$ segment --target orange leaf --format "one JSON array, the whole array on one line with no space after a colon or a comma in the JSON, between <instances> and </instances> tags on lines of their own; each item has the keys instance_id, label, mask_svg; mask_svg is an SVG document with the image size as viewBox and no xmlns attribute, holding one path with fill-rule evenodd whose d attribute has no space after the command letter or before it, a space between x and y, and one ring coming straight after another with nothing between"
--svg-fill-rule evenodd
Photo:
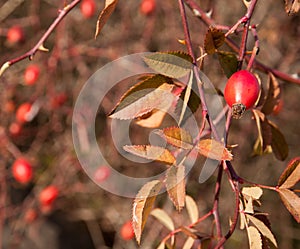
<instances>
[{"instance_id":1,"label":"orange leaf","mask_svg":"<svg viewBox=\"0 0 300 249\"><path fill-rule=\"evenodd\" d=\"M167 142L168 143L179 148L188 149L192 149L193 147L193 139L190 133L184 129L183 129L179 127L170 127L166 128L157 132L158 134L164 138Z\"/></svg>"},{"instance_id":2,"label":"orange leaf","mask_svg":"<svg viewBox=\"0 0 300 249\"><path fill-rule=\"evenodd\" d=\"M95 37L94 35L95 39L96 39L105 24L115 9L116 6L118 2L118 0L106 0L105 2L105 6L103 10L101 12L98 18L96 26Z\"/></svg>"},{"instance_id":3,"label":"orange leaf","mask_svg":"<svg viewBox=\"0 0 300 249\"><path fill-rule=\"evenodd\" d=\"M280 188L290 188L294 186L299 180L300 182L300 157L296 157L298 158L295 158L289 163L287 167L284 171L280 177L278 182L278 186L280 186Z\"/></svg>"},{"instance_id":4,"label":"orange leaf","mask_svg":"<svg viewBox=\"0 0 300 249\"><path fill-rule=\"evenodd\" d=\"M168 171L166 175L166 185L168 193L169 196L178 211L182 211L180 210L184 207L185 201L185 168L182 164L178 166L172 166Z\"/></svg>"},{"instance_id":5,"label":"orange leaf","mask_svg":"<svg viewBox=\"0 0 300 249\"><path fill-rule=\"evenodd\" d=\"M289 189L279 188L278 191L283 203L285 206L293 216L295 220L299 223L300 223L300 197L290 190Z\"/></svg>"},{"instance_id":6,"label":"orange leaf","mask_svg":"<svg viewBox=\"0 0 300 249\"><path fill-rule=\"evenodd\" d=\"M204 139L206 140L201 140L198 144L198 150L200 154L211 159L220 160L232 160L233 156L223 144L215 140L211 139Z\"/></svg>"},{"instance_id":7,"label":"orange leaf","mask_svg":"<svg viewBox=\"0 0 300 249\"><path fill-rule=\"evenodd\" d=\"M144 116L140 117L135 123L140 126L142 127L149 128L156 128L160 126L165 117L167 113L164 111L154 109L149 113Z\"/></svg>"},{"instance_id":8,"label":"orange leaf","mask_svg":"<svg viewBox=\"0 0 300 249\"><path fill-rule=\"evenodd\" d=\"M158 161L167 164L173 165L176 161L175 157L172 155L170 151L162 147L149 145L127 145L123 147L125 151L129 152L130 153L143 158Z\"/></svg>"}]
</instances>

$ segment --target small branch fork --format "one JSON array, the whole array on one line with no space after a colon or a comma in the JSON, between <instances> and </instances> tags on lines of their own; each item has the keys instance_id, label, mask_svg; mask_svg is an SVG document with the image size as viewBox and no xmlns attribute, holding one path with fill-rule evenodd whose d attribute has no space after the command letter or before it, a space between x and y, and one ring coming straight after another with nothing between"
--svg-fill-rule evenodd
<instances>
[{"instance_id":1,"label":"small branch fork","mask_svg":"<svg viewBox=\"0 0 300 249\"><path fill-rule=\"evenodd\" d=\"M48 38L50 35L58 25L63 19L81 0L75 0L69 4L59 11L59 15L57 17L44 34L36 44L34 47L24 54L20 56L10 60L4 63L0 69L0 78L4 71L12 65L27 58L29 58L29 60L32 60L37 51L41 51L46 52L49 50L44 47L44 43Z\"/></svg>"}]
</instances>

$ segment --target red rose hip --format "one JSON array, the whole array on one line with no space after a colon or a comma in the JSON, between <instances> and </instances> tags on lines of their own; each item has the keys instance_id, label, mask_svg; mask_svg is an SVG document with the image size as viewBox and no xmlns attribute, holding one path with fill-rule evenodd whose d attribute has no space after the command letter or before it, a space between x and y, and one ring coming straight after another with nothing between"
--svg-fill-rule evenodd
<instances>
[{"instance_id":1,"label":"red rose hip","mask_svg":"<svg viewBox=\"0 0 300 249\"><path fill-rule=\"evenodd\" d=\"M224 94L225 99L227 103L232 109L232 114L234 118L240 118L245 111L246 110L252 108L256 102L259 96L260 92L260 85L257 79L253 74L246 70L242 70L235 73L229 78L225 87Z\"/></svg>"},{"instance_id":2,"label":"red rose hip","mask_svg":"<svg viewBox=\"0 0 300 249\"><path fill-rule=\"evenodd\" d=\"M140 12L145 15L150 15L154 12L156 8L156 4L155 0L143 0L141 3L140 8Z\"/></svg>"},{"instance_id":3,"label":"red rose hip","mask_svg":"<svg viewBox=\"0 0 300 249\"><path fill-rule=\"evenodd\" d=\"M10 28L7 33L7 40L9 44L13 44L22 43L20 42L24 41L24 34L22 28L19 26L14 26Z\"/></svg>"},{"instance_id":4,"label":"red rose hip","mask_svg":"<svg viewBox=\"0 0 300 249\"><path fill-rule=\"evenodd\" d=\"M40 70L39 66L35 65L31 65L27 67L24 73L24 80L26 85L31 85L35 84L38 79L40 74Z\"/></svg>"},{"instance_id":5,"label":"red rose hip","mask_svg":"<svg viewBox=\"0 0 300 249\"><path fill-rule=\"evenodd\" d=\"M82 15L86 18L90 18L94 15L96 7L96 5L94 1L95 0L83 0L83 2L81 4L80 8Z\"/></svg>"},{"instance_id":6,"label":"red rose hip","mask_svg":"<svg viewBox=\"0 0 300 249\"><path fill-rule=\"evenodd\" d=\"M12 174L15 179L20 183L25 184L31 181L33 173L32 171L32 167L31 165L26 159L20 158L21 159L17 159L12 166Z\"/></svg>"},{"instance_id":7,"label":"red rose hip","mask_svg":"<svg viewBox=\"0 0 300 249\"><path fill-rule=\"evenodd\" d=\"M29 117L31 112L32 106L30 103L26 102L22 104L18 107L18 108L16 112L16 119L19 123L23 123L28 122L30 121L30 117Z\"/></svg>"},{"instance_id":8,"label":"red rose hip","mask_svg":"<svg viewBox=\"0 0 300 249\"><path fill-rule=\"evenodd\" d=\"M120 231L120 235L123 240L130 240L134 238L134 231L132 226L132 222L131 221L127 221L127 222L122 225L124 226L122 226Z\"/></svg>"},{"instance_id":9,"label":"red rose hip","mask_svg":"<svg viewBox=\"0 0 300 249\"><path fill-rule=\"evenodd\" d=\"M59 193L59 192L56 186L51 185L43 189L40 193L39 197L39 201L42 206L51 206L56 199Z\"/></svg>"}]
</instances>

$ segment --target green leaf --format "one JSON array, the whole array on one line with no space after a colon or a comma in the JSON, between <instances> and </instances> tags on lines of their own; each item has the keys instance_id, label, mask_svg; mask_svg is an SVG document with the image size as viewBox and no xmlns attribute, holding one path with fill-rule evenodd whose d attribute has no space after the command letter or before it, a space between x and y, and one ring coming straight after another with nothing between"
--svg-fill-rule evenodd
<instances>
[{"instance_id":1,"label":"green leaf","mask_svg":"<svg viewBox=\"0 0 300 249\"><path fill-rule=\"evenodd\" d=\"M288 189L282 188L280 188L277 190L280 196L283 203L288 210L293 216L295 220L299 223L300 223L300 197L297 195L292 191Z\"/></svg>"},{"instance_id":2,"label":"green leaf","mask_svg":"<svg viewBox=\"0 0 300 249\"><path fill-rule=\"evenodd\" d=\"M174 86L173 82L170 78L160 75L155 75L149 77L130 88L121 98L119 102L109 115L111 118L126 119L131 119L135 118L140 117L156 109L166 111L170 108L172 104L175 99L175 97L171 92Z\"/></svg>"},{"instance_id":3,"label":"green leaf","mask_svg":"<svg viewBox=\"0 0 300 249\"><path fill-rule=\"evenodd\" d=\"M169 215L163 210L159 208L158 208L151 210L151 215L158 219L161 224L162 224L171 231L175 230L175 227L173 221Z\"/></svg>"},{"instance_id":4,"label":"green leaf","mask_svg":"<svg viewBox=\"0 0 300 249\"><path fill-rule=\"evenodd\" d=\"M205 37L204 44L204 49L207 54L211 54L215 53L218 48L224 44L225 40L225 34L220 30L216 28L212 27L210 27L207 32Z\"/></svg>"},{"instance_id":5,"label":"green leaf","mask_svg":"<svg viewBox=\"0 0 300 249\"><path fill-rule=\"evenodd\" d=\"M271 144L272 150L274 154L277 159L283 161L287 158L289 150L285 139L283 135L280 131L279 129L273 122L269 121L268 122L271 127L272 136L272 140Z\"/></svg>"},{"instance_id":6,"label":"green leaf","mask_svg":"<svg viewBox=\"0 0 300 249\"><path fill-rule=\"evenodd\" d=\"M182 52L167 52L165 53L160 52L152 54L144 56L144 60L147 65L158 73L172 78L180 78L186 75L192 70L193 66L191 57L187 54Z\"/></svg>"},{"instance_id":7,"label":"green leaf","mask_svg":"<svg viewBox=\"0 0 300 249\"><path fill-rule=\"evenodd\" d=\"M231 75L237 71L238 65L238 61L236 56L234 53L222 51L218 51L218 56L219 62L227 78L230 78Z\"/></svg>"},{"instance_id":8,"label":"green leaf","mask_svg":"<svg viewBox=\"0 0 300 249\"><path fill-rule=\"evenodd\" d=\"M176 166L174 165L168 169L166 176L166 185L169 197L178 211L181 211L184 206L185 202L185 167L182 165Z\"/></svg>"},{"instance_id":9,"label":"green leaf","mask_svg":"<svg viewBox=\"0 0 300 249\"><path fill-rule=\"evenodd\" d=\"M156 133L165 139L167 143L168 143L179 148L188 149L192 149L193 147L193 139L190 133L186 130L179 127L169 127L162 130L157 131Z\"/></svg>"},{"instance_id":10,"label":"green leaf","mask_svg":"<svg viewBox=\"0 0 300 249\"><path fill-rule=\"evenodd\" d=\"M175 157L174 157L170 151L162 147L149 145L126 145L122 148L124 148L124 150L132 154L146 159L153 160L167 164L173 165L176 161Z\"/></svg>"},{"instance_id":11,"label":"green leaf","mask_svg":"<svg viewBox=\"0 0 300 249\"><path fill-rule=\"evenodd\" d=\"M186 195L185 200L186 207L191 223L196 223L199 218L199 213L198 208L196 203L191 196Z\"/></svg>"},{"instance_id":12,"label":"green leaf","mask_svg":"<svg viewBox=\"0 0 300 249\"><path fill-rule=\"evenodd\" d=\"M155 200L162 186L161 182L157 180L155 180L145 184L140 190L137 195L135 199L133 204L132 217L132 224L136 238L138 244L140 244L142 232L145 226L147 220L150 213Z\"/></svg>"},{"instance_id":13,"label":"green leaf","mask_svg":"<svg viewBox=\"0 0 300 249\"><path fill-rule=\"evenodd\" d=\"M264 114L268 115L272 113L274 109L275 106L279 104L280 97L281 93L280 87L278 82L274 75L271 73L269 73L268 78L268 93L265 101L261 110Z\"/></svg>"},{"instance_id":14,"label":"green leaf","mask_svg":"<svg viewBox=\"0 0 300 249\"><path fill-rule=\"evenodd\" d=\"M95 39L96 39L105 24L115 9L116 6L118 2L118 0L106 0L105 2L105 6L103 10L101 12L98 18L96 26L95 37L94 35Z\"/></svg>"},{"instance_id":15,"label":"green leaf","mask_svg":"<svg viewBox=\"0 0 300 249\"><path fill-rule=\"evenodd\" d=\"M288 165L284 171L281 175L278 182L278 186L281 188L289 188L293 187L296 183L300 181L300 157L296 157L298 158L294 158Z\"/></svg>"},{"instance_id":16,"label":"green leaf","mask_svg":"<svg viewBox=\"0 0 300 249\"><path fill-rule=\"evenodd\" d=\"M275 238L271 231L266 224L257 218L251 215L246 214L246 217L252 222L262 235L272 242L273 243L275 247L277 247L277 243Z\"/></svg>"}]
</instances>

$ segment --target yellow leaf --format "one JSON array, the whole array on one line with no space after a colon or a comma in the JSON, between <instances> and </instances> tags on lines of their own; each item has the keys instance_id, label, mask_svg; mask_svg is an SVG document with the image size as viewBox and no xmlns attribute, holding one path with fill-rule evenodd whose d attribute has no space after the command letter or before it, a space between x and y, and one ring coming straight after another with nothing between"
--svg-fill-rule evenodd
<instances>
[{"instance_id":1,"label":"yellow leaf","mask_svg":"<svg viewBox=\"0 0 300 249\"><path fill-rule=\"evenodd\" d=\"M137 195L135 199L133 204L132 217L132 223L137 242L140 244L142 232L145 226L147 220L150 213L155 200L157 196L158 195L162 185L160 181L156 180L155 180L145 184L140 190Z\"/></svg>"},{"instance_id":2,"label":"yellow leaf","mask_svg":"<svg viewBox=\"0 0 300 249\"><path fill-rule=\"evenodd\" d=\"M204 139L206 140L201 140L198 144L198 149L199 153L208 158L216 160L232 160L233 156L223 144L215 140L211 139Z\"/></svg>"}]
</instances>

